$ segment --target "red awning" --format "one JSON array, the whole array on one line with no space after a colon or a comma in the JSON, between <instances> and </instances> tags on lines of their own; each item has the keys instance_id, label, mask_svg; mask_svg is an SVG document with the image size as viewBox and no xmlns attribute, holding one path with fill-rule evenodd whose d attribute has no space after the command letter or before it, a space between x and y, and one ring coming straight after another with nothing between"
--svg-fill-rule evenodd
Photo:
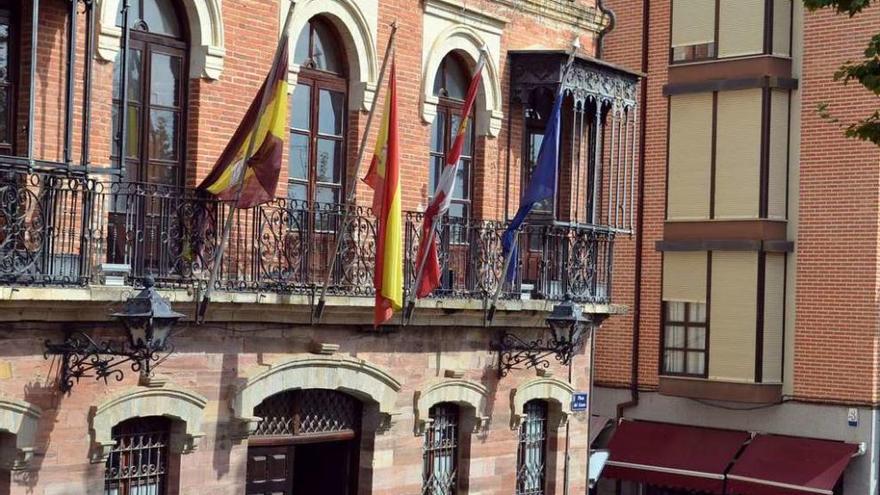
<instances>
[{"instance_id":1,"label":"red awning","mask_svg":"<svg viewBox=\"0 0 880 495\"><path fill-rule=\"evenodd\" d=\"M748 432L694 427L643 421L623 421L618 426L608 446L610 456L602 476L608 478L622 479L656 485L703 491L722 494L725 471L749 436Z\"/></svg>"},{"instance_id":2,"label":"red awning","mask_svg":"<svg viewBox=\"0 0 880 495\"><path fill-rule=\"evenodd\" d=\"M835 485L846 468L852 456L858 452L858 446L841 442L774 435L757 435L746 448L728 474L728 494L748 495L781 495L832 494Z\"/></svg>"}]
</instances>

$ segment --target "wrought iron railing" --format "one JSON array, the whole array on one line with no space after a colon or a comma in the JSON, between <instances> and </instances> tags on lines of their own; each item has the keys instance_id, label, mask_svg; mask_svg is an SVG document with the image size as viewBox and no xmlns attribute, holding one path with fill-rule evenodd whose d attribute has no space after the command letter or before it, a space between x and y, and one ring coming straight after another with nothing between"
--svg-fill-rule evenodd
<instances>
[{"instance_id":1,"label":"wrought iron railing","mask_svg":"<svg viewBox=\"0 0 880 495\"><path fill-rule=\"evenodd\" d=\"M158 286L205 286L220 237L220 226L232 205L182 188L10 170L0 173L0 285L81 285L99 283L108 263L128 270L129 282L136 284L148 275L154 278ZM314 293L324 283L339 235L343 236L340 253L330 277L330 294L371 295L375 248L375 218L369 208L358 207L348 210L349 226L342 231L346 212L343 206L278 199L258 207L234 212L234 225L217 277L218 290L258 290L291 293ZM607 302L610 294L613 232L591 227L527 225L521 233L515 281L504 285L502 297L560 299L566 291L581 302ZM500 222L444 219L439 226L443 284L431 297L487 299L493 295L501 277L502 258L500 241L505 225ZM421 214L406 214L405 257L406 295L412 297Z\"/></svg>"}]
</instances>

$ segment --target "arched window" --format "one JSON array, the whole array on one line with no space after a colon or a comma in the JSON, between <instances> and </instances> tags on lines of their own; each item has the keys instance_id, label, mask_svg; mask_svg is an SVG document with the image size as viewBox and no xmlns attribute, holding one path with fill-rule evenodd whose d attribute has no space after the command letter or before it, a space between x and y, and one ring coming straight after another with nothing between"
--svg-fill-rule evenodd
<instances>
[{"instance_id":1,"label":"arched window","mask_svg":"<svg viewBox=\"0 0 880 495\"><path fill-rule=\"evenodd\" d=\"M132 0L129 12L129 25L131 29L128 65L128 110L126 134L126 157L124 161L124 180L166 185L180 185L183 178L185 122L184 108L187 91L187 58L185 29L175 3L171 0ZM118 138L121 104L119 90L121 63L121 53L114 66L113 89L113 119L114 139L111 153L114 163L118 163ZM117 27L122 25L121 13L117 20Z\"/></svg>"},{"instance_id":2,"label":"arched window","mask_svg":"<svg viewBox=\"0 0 880 495\"><path fill-rule=\"evenodd\" d=\"M345 138L346 126L347 76L343 52L335 28L322 18L313 18L298 36L294 52L294 62L301 66L291 104L289 169L288 180L288 198L309 203L339 204L342 200L345 171Z\"/></svg>"},{"instance_id":3,"label":"arched window","mask_svg":"<svg viewBox=\"0 0 880 495\"><path fill-rule=\"evenodd\" d=\"M429 191L433 195L447 158L447 153L458 132L461 122L461 112L471 77L470 72L461 57L454 52L447 55L441 62L434 80L434 95L438 97L437 114L432 126L430 152ZM473 113L467 123L465 140L460 159L456 182L448 215L450 218L463 220L469 218L471 213L471 171L474 153L474 128Z\"/></svg>"},{"instance_id":4,"label":"arched window","mask_svg":"<svg viewBox=\"0 0 880 495\"><path fill-rule=\"evenodd\" d=\"M430 423L426 430L423 451L423 476L422 495L453 495L458 492L460 416L460 408L454 403L441 403L432 407L429 411Z\"/></svg>"},{"instance_id":5,"label":"arched window","mask_svg":"<svg viewBox=\"0 0 880 495\"><path fill-rule=\"evenodd\" d=\"M175 460L169 456L169 439L171 431L171 421L165 417L152 416L134 418L121 422L112 429L112 437L116 442L110 453L105 465L105 484L104 495L163 495L167 493L170 474L172 470L177 468Z\"/></svg>"},{"instance_id":6,"label":"arched window","mask_svg":"<svg viewBox=\"0 0 880 495\"><path fill-rule=\"evenodd\" d=\"M543 495L545 491L546 469L546 460L547 420L548 412L547 403L542 400L533 400L526 403L523 408L523 418L520 426L517 459L516 495Z\"/></svg>"}]
</instances>

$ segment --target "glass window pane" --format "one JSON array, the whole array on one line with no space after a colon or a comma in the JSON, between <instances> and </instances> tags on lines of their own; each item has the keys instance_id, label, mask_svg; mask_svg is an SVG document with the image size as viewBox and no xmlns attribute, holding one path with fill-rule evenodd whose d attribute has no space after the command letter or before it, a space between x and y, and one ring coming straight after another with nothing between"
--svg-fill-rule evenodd
<instances>
[{"instance_id":1,"label":"glass window pane","mask_svg":"<svg viewBox=\"0 0 880 495\"><path fill-rule=\"evenodd\" d=\"M664 347L669 348L684 348L685 341L684 328L683 326L667 325L665 328L665 336Z\"/></svg>"},{"instance_id":2,"label":"glass window pane","mask_svg":"<svg viewBox=\"0 0 880 495\"><path fill-rule=\"evenodd\" d=\"M147 166L147 175L146 182L154 184L166 184L173 185L178 183L177 176L178 178L178 168L175 166L169 166L153 164Z\"/></svg>"},{"instance_id":3,"label":"glass window pane","mask_svg":"<svg viewBox=\"0 0 880 495\"><path fill-rule=\"evenodd\" d=\"M701 352L689 352L687 355L687 374L693 374L702 375L705 371L705 354Z\"/></svg>"},{"instance_id":4,"label":"glass window pane","mask_svg":"<svg viewBox=\"0 0 880 495\"><path fill-rule=\"evenodd\" d=\"M9 110L9 95L7 87L0 87L0 142L11 144L12 140L10 129L8 128Z\"/></svg>"},{"instance_id":5,"label":"glass window pane","mask_svg":"<svg viewBox=\"0 0 880 495\"><path fill-rule=\"evenodd\" d=\"M313 24L314 32L312 58L316 69L322 70L338 74L342 74L344 65L342 55L335 34L328 25L323 22L316 22Z\"/></svg>"},{"instance_id":6,"label":"glass window pane","mask_svg":"<svg viewBox=\"0 0 880 495\"><path fill-rule=\"evenodd\" d=\"M174 7L170 0L143 0L143 5L144 9L143 16L143 20L146 24L149 32L159 34L170 36L177 38L180 37L180 30L178 21Z\"/></svg>"},{"instance_id":7,"label":"glass window pane","mask_svg":"<svg viewBox=\"0 0 880 495\"><path fill-rule=\"evenodd\" d=\"M338 204L339 189L334 187L316 187L316 202L321 203L334 204Z\"/></svg>"},{"instance_id":8,"label":"glass window pane","mask_svg":"<svg viewBox=\"0 0 880 495\"><path fill-rule=\"evenodd\" d=\"M685 314L685 303L681 302L667 301L666 304L666 322L683 322Z\"/></svg>"},{"instance_id":9,"label":"glass window pane","mask_svg":"<svg viewBox=\"0 0 880 495\"><path fill-rule=\"evenodd\" d=\"M291 105L291 127L296 129L305 130L309 130L310 126L311 101L310 97L311 87L303 84L297 84L293 93Z\"/></svg>"},{"instance_id":10,"label":"glass window pane","mask_svg":"<svg viewBox=\"0 0 880 495\"><path fill-rule=\"evenodd\" d=\"M8 81L9 75L9 29L10 31L9 20L5 15L0 18L0 81Z\"/></svg>"},{"instance_id":11,"label":"glass window pane","mask_svg":"<svg viewBox=\"0 0 880 495\"><path fill-rule=\"evenodd\" d=\"M308 24L302 30L299 35L296 42L293 61L296 64L301 65L308 61L309 55L309 36L311 28Z\"/></svg>"},{"instance_id":12,"label":"glass window pane","mask_svg":"<svg viewBox=\"0 0 880 495\"><path fill-rule=\"evenodd\" d=\"M292 200L303 201L303 202L307 200L307 185L299 183L292 183L288 185L288 190L287 197Z\"/></svg>"},{"instance_id":13,"label":"glass window pane","mask_svg":"<svg viewBox=\"0 0 880 495\"><path fill-rule=\"evenodd\" d=\"M136 1L131 1L129 8L129 27L133 26L136 21L141 18L140 6L140 2ZM117 15L116 22L116 26L121 27L123 26L123 17L121 9L122 5L122 1L119 4L120 9Z\"/></svg>"},{"instance_id":14,"label":"glass window pane","mask_svg":"<svg viewBox=\"0 0 880 495\"><path fill-rule=\"evenodd\" d=\"M445 153L445 132L446 114L444 110L438 110L437 114L432 125L431 140L431 151L441 153Z\"/></svg>"},{"instance_id":15,"label":"glass window pane","mask_svg":"<svg viewBox=\"0 0 880 495\"><path fill-rule=\"evenodd\" d=\"M127 92L129 101L137 102L141 101L141 80L142 54L140 50L133 49L129 50L128 70L129 76ZM113 71L113 98L118 100L121 96L119 93L119 72L121 69L121 54L117 54L117 56Z\"/></svg>"},{"instance_id":16,"label":"glass window pane","mask_svg":"<svg viewBox=\"0 0 880 495\"><path fill-rule=\"evenodd\" d=\"M321 89L319 92L319 132L326 135L341 136L343 124L344 97L343 93Z\"/></svg>"},{"instance_id":17,"label":"glass window pane","mask_svg":"<svg viewBox=\"0 0 880 495\"><path fill-rule=\"evenodd\" d=\"M128 157L135 157L138 155L140 130L139 129L139 108L133 105L129 105L129 110L127 114L128 122L126 129L127 137L126 145ZM118 145L117 135L119 131L119 105L114 104L112 110L112 126L114 130L112 141L113 146L111 150L111 155L118 156Z\"/></svg>"},{"instance_id":18,"label":"glass window pane","mask_svg":"<svg viewBox=\"0 0 880 495\"><path fill-rule=\"evenodd\" d=\"M453 218L462 219L466 218L467 210L466 204L457 202L451 202L448 212L449 217Z\"/></svg>"},{"instance_id":19,"label":"glass window pane","mask_svg":"<svg viewBox=\"0 0 880 495\"><path fill-rule=\"evenodd\" d=\"M706 329L699 327L689 327L687 334L687 347L690 349L697 349L704 350L706 346Z\"/></svg>"},{"instance_id":20,"label":"glass window pane","mask_svg":"<svg viewBox=\"0 0 880 495\"><path fill-rule=\"evenodd\" d=\"M150 102L155 105L170 106L180 106L180 92L181 58L163 53L153 53L151 61L150 94Z\"/></svg>"},{"instance_id":21,"label":"glass window pane","mask_svg":"<svg viewBox=\"0 0 880 495\"><path fill-rule=\"evenodd\" d=\"M322 139L317 139L316 181L326 183L341 184L341 161L342 157L341 146L341 142L332 140Z\"/></svg>"},{"instance_id":22,"label":"glass window pane","mask_svg":"<svg viewBox=\"0 0 880 495\"><path fill-rule=\"evenodd\" d=\"M469 118L467 124L464 144L462 150L462 156L472 157L474 153L473 150L473 118Z\"/></svg>"},{"instance_id":23,"label":"glass window pane","mask_svg":"<svg viewBox=\"0 0 880 495\"><path fill-rule=\"evenodd\" d=\"M444 157L439 155L431 155L430 162L431 163L429 173L429 182L428 186L429 194L433 195L436 190L437 184L445 162Z\"/></svg>"},{"instance_id":24,"label":"glass window pane","mask_svg":"<svg viewBox=\"0 0 880 495\"><path fill-rule=\"evenodd\" d=\"M699 323L705 323L706 319L706 305L702 303L691 303L688 305L689 309L689 321Z\"/></svg>"},{"instance_id":25,"label":"glass window pane","mask_svg":"<svg viewBox=\"0 0 880 495\"><path fill-rule=\"evenodd\" d=\"M443 61L435 77L434 94L457 100L464 100L470 80L469 72L455 55L448 55ZM438 86L437 80L443 86Z\"/></svg>"},{"instance_id":26,"label":"glass window pane","mask_svg":"<svg viewBox=\"0 0 880 495\"><path fill-rule=\"evenodd\" d=\"M461 159L456 173L456 179L454 189L452 196L455 199L461 199L465 200L469 199L469 183L470 159Z\"/></svg>"},{"instance_id":27,"label":"glass window pane","mask_svg":"<svg viewBox=\"0 0 880 495\"><path fill-rule=\"evenodd\" d=\"M684 351L664 351L664 371L670 373L684 373L684 363L685 355Z\"/></svg>"},{"instance_id":28,"label":"glass window pane","mask_svg":"<svg viewBox=\"0 0 880 495\"><path fill-rule=\"evenodd\" d=\"M177 111L163 110L151 110L150 115L149 143L149 157L153 159L170 160L175 162L178 158L178 135L179 115Z\"/></svg>"},{"instance_id":29,"label":"glass window pane","mask_svg":"<svg viewBox=\"0 0 880 495\"><path fill-rule=\"evenodd\" d=\"M291 133L290 138L289 165L289 178L308 180L308 169L310 153L310 141L307 135L295 133Z\"/></svg>"}]
</instances>

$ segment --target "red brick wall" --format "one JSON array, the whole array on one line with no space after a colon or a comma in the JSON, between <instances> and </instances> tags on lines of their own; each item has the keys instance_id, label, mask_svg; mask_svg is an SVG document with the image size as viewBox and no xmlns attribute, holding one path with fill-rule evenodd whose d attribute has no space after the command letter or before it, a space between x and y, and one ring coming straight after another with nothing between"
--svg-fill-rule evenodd
<instances>
[{"instance_id":1,"label":"red brick wall","mask_svg":"<svg viewBox=\"0 0 880 495\"><path fill-rule=\"evenodd\" d=\"M802 99L799 228L796 245L798 259L794 367L794 395L799 399L820 401L874 403L878 401L878 275L878 195L880 154L876 147L845 138L837 126L820 118L815 110L820 102L827 102L834 114L846 123L864 117L877 110L878 99L856 84L846 86L832 81L832 74L844 61L860 59L866 43L880 27L880 8L874 7L851 19L826 12L808 13L805 18L803 75L800 83Z\"/></svg>"},{"instance_id":2,"label":"red brick wall","mask_svg":"<svg viewBox=\"0 0 880 495\"><path fill-rule=\"evenodd\" d=\"M667 101L662 94L662 87L666 81L668 42L670 23L669 2L651 2L650 9L647 97L640 100L640 105L647 105L644 176L636 179L644 180L643 241L641 253L642 258L639 380L641 388L651 389L657 386L661 273L661 257L654 247L654 243L662 238L662 227L665 216L665 193ZM597 352L597 383L607 386L627 386L631 379L633 317L631 313L625 316L611 318L601 328ZM611 0L603 3L615 13L615 27L604 39L603 58L611 62L641 71L642 59L643 20L642 2ZM623 304L632 309L634 294L635 237L619 236L615 242L613 300L615 304Z\"/></svg>"}]
</instances>

